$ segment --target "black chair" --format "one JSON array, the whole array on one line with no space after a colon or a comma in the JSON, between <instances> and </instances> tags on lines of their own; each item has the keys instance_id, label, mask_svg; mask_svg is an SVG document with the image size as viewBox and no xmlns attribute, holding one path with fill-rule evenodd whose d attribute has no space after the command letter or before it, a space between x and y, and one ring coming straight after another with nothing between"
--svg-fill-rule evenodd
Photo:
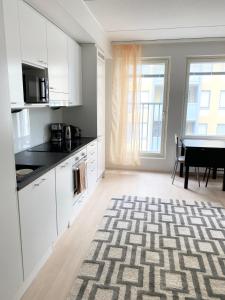
<instances>
[{"instance_id":1,"label":"black chair","mask_svg":"<svg viewBox=\"0 0 225 300\"><path fill-rule=\"evenodd\" d=\"M171 174L172 180L172 185L174 182L177 170L179 164L183 163L184 165L185 161L185 156L181 156L180 153L180 149L181 147L180 142L180 138L175 133L175 139L176 151L176 155L173 171L172 176ZM197 178L199 186L200 188L200 181L199 172L199 168L195 168L195 171Z\"/></svg>"}]
</instances>

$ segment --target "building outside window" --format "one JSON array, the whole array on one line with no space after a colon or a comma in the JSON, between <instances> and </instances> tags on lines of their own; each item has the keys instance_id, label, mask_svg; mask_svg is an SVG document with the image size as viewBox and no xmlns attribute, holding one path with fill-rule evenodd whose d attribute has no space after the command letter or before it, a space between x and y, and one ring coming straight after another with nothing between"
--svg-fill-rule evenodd
<instances>
[{"instance_id":1,"label":"building outside window","mask_svg":"<svg viewBox=\"0 0 225 300\"><path fill-rule=\"evenodd\" d=\"M225 109L225 90L221 90L220 93L219 108L220 109Z\"/></svg>"},{"instance_id":2,"label":"building outside window","mask_svg":"<svg viewBox=\"0 0 225 300\"><path fill-rule=\"evenodd\" d=\"M206 90L202 90L200 93L200 109L209 109L210 105L210 101L211 91Z\"/></svg>"},{"instance_id":3,"label":"building outside window","mask_svg":"<svg viewBox=\"0 0 225 300\"><path fill-rule=\"evenodd\" d=\"M208 124L199 123L198 126L198 134L201 135L206 136L207 135L208 125Z\"/></svg>"},{"instance_id":4,"label":"building outside window","mask_svg":"<svg viewBox=\"0 0 225 300\"><path fill-rule=\"evenodd\" d=\"M225 136L225 124L217 124L217 135Z\"/></svg>"},{"instance_id":5,"label":"building outside window","mask_svg":"<svg viewBox=\"0 0 225 300\"><path fill-rule=\"evenodd\" d=\"M188 60L187 77L187 84L186 88L187 94L186 98L185 133L186 136L198 136L198 135L210 137L219 135L217 128L217 124L223 124L225 119L225 57L219 57L217 58L194 58ZM224 107L224 113L222 110Z\"/></svg>"}]
</instances>

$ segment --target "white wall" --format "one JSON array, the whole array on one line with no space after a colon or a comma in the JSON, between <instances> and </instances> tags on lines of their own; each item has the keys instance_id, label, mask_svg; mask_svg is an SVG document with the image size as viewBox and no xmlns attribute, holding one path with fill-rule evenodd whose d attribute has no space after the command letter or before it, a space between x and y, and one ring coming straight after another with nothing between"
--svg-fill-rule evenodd
<instances>
[{"instance_id":1,"label":"white wall","mask_svg":"<svg viewBox=\"0 0 225 300\"><path fill-rule=\"evenodd\" d=\"M1 105L0 114L0 139L0 190L0 235L1 239L0 244L0 299L8 300L12 300L17 290L22 283L22 264L20 238L19 228L18 207L16 188L15 165L13 149L12 127L12 123L10 111L9 94L8 87L6 58L5 47L4 30L2 10L2 0L0 0L0 79L1 83L0 94L0 101Z\"/></svg>"},{"instance_id":2,"label":"white wall","mask_svg":"<svg viewBox=\"0 0 225 300\"><path fill-rule=\"evenodd\" d=\"M182 129L183 110L185 90L186 72L186 60L188 56L217 55L225 55L225 41L200 41L186 42L177 42L155 43L143 44L143 57L170 57L170 66L169 101L168 118L166 136L167 136L166 147L166 153L165 158L141 158L141 165L139 169L157 171L170 171L174 162L174 154L175 150L174 139L174 133L182 134L181 127ZM106 103L106 159L107 167L114 167L109 164L109 156L110 122L110 101L111 103L110 94L111 87L110 85L111 81L110 77L111 65L110 61L107 62L106 83L107 88Z\"/></svg>"},{"instance_id":3,"label":"white wall","mask_svg":"<svg viewBox=\"0 0 225 300\"><path fill-rule=\"evenodd\" d=\"M13 125L14 147L14 152L16 153L33 146L49 141L50 138L49 123L62 122L62 109L54 110L47 108L34 108L32 109L25 109L21 112L12 114Z\"/></svg>"}]
</instances>

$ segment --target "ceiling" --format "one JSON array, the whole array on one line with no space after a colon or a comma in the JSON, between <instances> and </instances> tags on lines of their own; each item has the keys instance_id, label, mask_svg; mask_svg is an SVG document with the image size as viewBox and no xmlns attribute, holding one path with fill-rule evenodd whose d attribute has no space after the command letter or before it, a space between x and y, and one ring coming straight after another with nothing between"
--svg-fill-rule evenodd
<instances>
[{"instance_id":1,"label":"ceiling","mask_svg":"<svg viewBox=\"0 0 225 300\"><path fill-rule=\"evenodd\" d=\"M83 0L91 12L105 32L111 41L151 40L160 39L202 38L221 37L225 37L225 0L167 0Z\"/></svg>"}]
</instances>

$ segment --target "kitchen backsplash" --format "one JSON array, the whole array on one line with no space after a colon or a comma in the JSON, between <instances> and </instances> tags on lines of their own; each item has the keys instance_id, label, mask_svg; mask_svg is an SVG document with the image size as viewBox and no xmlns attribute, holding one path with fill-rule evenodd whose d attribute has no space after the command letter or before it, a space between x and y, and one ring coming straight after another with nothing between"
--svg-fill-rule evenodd
<instances>
[{"instance_id":1,"label":"kitchen backsplash","mask_svg":"<svg viewBox=\"0 0 225 300\"><path fill-rule=\"evenodd\" d=\"M16 153L24 150L28 148L45 142L49 140L50 136L48 125L55 122L62 122L62 109L57 110L53 110L49 108L33 108L31 109L25 109L20 112L12 114L13 125L14 139L14 152Z\"/></svg>"}]
</instances>

